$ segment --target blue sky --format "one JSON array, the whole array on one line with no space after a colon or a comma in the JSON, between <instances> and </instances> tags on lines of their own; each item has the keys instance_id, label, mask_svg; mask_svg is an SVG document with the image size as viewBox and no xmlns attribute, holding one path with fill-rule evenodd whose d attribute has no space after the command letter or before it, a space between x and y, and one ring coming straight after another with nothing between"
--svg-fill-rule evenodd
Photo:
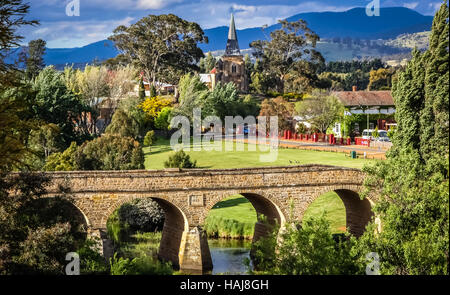
<instances>
[{"instance_id":1,"label":"blue sky","mask_svg":"<svg viewBox=\"0 0 450 295\"><path fill-rule=\"evenodd\" d=\"M66 15L66 5L73 0L28 0L31 6L31 11L29 17L41 21L41 26L23 29L20 33L26 37L24 41L41 38L47 41L48 47L57 48L82 46L107 38L118 25L130 25L142 17L151 14L173 13L185 19L199 23L204 28L210 28L223 25L228 25L230 11L235 13L237 29L259 26L266 24L271 25L279 19L285 18L301 12L344 11L354 7L365 7L371 0L365 0L236 0L232 1L224 0L80 0L80 16L70 17ZM432 15L443 1L437 0L380 0L381 7L408 7L426 15Z\"/></svg>"}]
</instances>

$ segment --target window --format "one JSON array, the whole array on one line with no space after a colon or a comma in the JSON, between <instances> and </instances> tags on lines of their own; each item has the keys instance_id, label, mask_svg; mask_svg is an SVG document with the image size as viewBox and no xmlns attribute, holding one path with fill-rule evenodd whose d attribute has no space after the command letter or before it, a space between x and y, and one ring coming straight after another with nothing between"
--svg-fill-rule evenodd
<instances>
[{"instance_id":1,"label":"window","mask_svg":"<svg viewBox=\"0 0 450 295\"><path fill-rule=\"evenodd\" d=\"M231 70L232 68L232 73L236 73L236 69L237 71L236 66L236 65L233 64Z\"/></svg>"}]
</instances>

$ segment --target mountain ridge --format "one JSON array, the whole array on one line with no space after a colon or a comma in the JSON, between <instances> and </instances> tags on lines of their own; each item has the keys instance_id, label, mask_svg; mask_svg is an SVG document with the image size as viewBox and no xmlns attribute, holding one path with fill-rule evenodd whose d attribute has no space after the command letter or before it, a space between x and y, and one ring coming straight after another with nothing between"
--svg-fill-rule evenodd
<instances>
[{"instance_id":1,"label":"mountain ridge","mask_svg":"<svg viewBox=\"0 0 450 295\"><path fill-rule=\"evenodd\" d=\"M369 40L394 38L401 34L414 33L430 30L433 18L432 16L425 16L413 10L402 7L381 8L379 16L368 17L365 13L365 8L355 8L342 12L316 12L300 13L287 18L288 21L303 19L307 22L309 27L323 39L337 37L342 38L349 37ZM72 48L48 48L44 59L47 65L56 65L89 63L95 60L102 61L116 56L118 52L112 41L102 40L82 47ZM228 29L227 25L203 30L209 40L209 44L199 44L200 48L205 52L221 50L225 48L227 39ZM241 49L247 49L252 41L262 39L271 32L280 28L281 24L274 24L266 28L263 33L262 27L248 28L237 31L238 39ZM14 61L14 53L9 59Z\"/></svg>"}]
</instances>

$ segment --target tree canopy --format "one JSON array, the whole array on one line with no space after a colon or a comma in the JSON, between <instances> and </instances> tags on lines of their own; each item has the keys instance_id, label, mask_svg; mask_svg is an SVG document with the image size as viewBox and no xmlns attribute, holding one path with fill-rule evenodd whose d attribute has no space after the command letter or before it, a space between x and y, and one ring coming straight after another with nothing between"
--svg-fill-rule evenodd
<instances>
[{"instance_id":1,"label":"tree canopy","mask_svg":"<svg viewBox=\"0 0 450 295\"><path fill-rule=\"evenodd\" d=\"M109 39L113 41L118 49L127 57L132 61L135 66L143 71L146 78L155 86L157 81L169 83L166 71L179 72L187 72L191 70L198 70L197 63L204 56L202 51L196 44L209 41L200 26L193 22L189 22L172 14L167 15L150 15L141 19L136 23L128 27L124 26L120 26L115 29L113 34Z\"/></svg>"}]
</instances>

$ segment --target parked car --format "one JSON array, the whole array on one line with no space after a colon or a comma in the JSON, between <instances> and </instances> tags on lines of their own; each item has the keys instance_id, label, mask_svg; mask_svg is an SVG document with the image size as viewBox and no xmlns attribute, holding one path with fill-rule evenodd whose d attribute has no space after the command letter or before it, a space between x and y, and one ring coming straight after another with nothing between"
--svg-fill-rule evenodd
<instances>
[{"instance_id":1,"label":"parked car","mask_svg":"<svg viewBox=\"0 0 450 295\"><path fill-rule=\"evenodd\" d=\"M379 141L384 142L389 142L391 141L389 137L387 135L387 131L383 130L378 130L378 136L376 139L373 135L374 129L365 129L364 131L363 129L362 137L363 139L367 139Z\"/></svg>"},{"instance_id":2,"label":"parked car","mask_svg":"<svg viewBox=\"0 0 450 295\"><path fill-rule=\"evenodd\" d=\"M391 141L387 134L387 131L383 130L379 130L378 132L379 136L376 140L378 141L385 142L389 142Z\"/></svg>"},{"instance_id":3,"label":"parked car","mask_svg":"<svg viewBox=\"0 0 450 295\"><path fill-rule=\"evenodd\" d=\"M362 138L365 139L369 139L373 140L374 139L373 136L373 132L376 130L372 129L364 129L362 133Z\"/></svg>"}]
</instances>

